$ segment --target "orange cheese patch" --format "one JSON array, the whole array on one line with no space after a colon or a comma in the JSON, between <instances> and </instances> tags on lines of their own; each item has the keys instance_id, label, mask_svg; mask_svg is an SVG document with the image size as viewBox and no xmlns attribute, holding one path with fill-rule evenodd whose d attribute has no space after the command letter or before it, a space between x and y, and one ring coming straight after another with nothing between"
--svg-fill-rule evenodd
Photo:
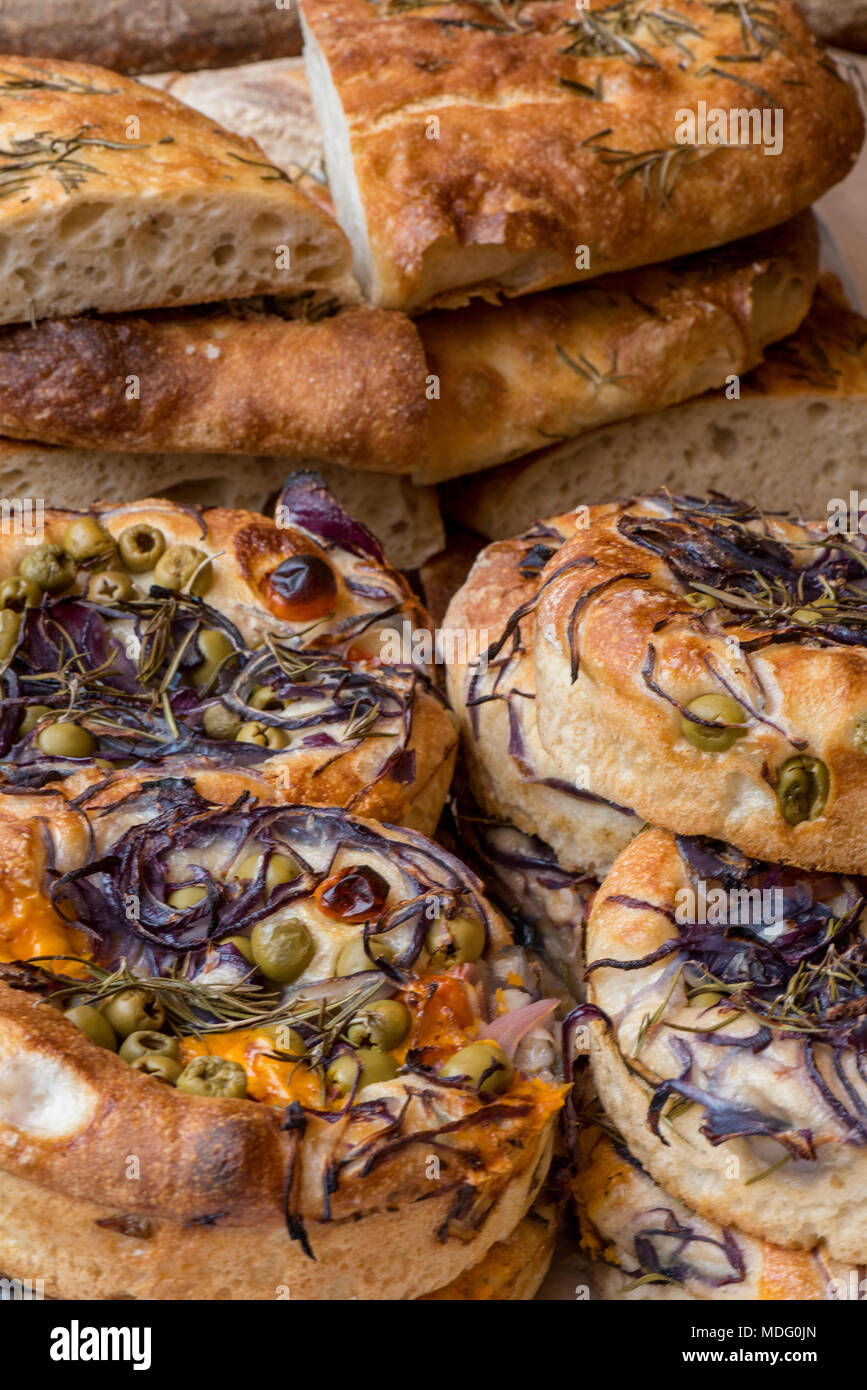
<instances>
[{"instance_id":1,"label":"orange cheese patch","mask_svg":"<svg viewBox=\"0 0 867 1390\"><path fill-rule=\"evenodd\" d=\"M47 898L41 894L25 890L16 893L14 886L0 884L0 962L8 962L36 957L59 955L87 955L84 937L65 923ZM57 962L57 972L75 976L83 973L82 967L67 962Z\"/></svg>"},{"instance_id":2,"label":"orange cheese patch","mask_svg":"<svg viewBox=\"0 0 867 1390\"><path fill-rule=\"evenodd\" d=\"M261 1029L239 1029L226 1032L183 1038L181 1045L181 1060L184 1065L197 1056L212 1055L221 1057L241 1065L247 1073L249 1094L254 1099L283 1107L295 1100L312 1108L323 1104L320 1080L314 1071L302 1063L283 1062L268 1055L276 1050L275 1038Z\"/></svg>"}]
</instances>

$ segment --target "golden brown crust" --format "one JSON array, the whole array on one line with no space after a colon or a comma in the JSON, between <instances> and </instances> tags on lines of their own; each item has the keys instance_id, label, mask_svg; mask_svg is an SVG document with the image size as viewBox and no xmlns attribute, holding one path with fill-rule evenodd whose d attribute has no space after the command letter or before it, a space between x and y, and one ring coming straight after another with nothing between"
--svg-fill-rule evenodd
<instances>
[{"instance_id":1,"label":"golden brown crust","mask_svg":"<svg viewBox=\"0 0 867 1390\"><path fill-rule=\"evenodd\" d=\"M183 6L147 3L131 6L124 0L94 0L71 8L62 0L7 0L0 15L0 51L97 64L123 72L149 72L171 66L192 69L300 53L301 38L296 7L276 7L274 0L184 0Z\"/></svg>"},{"instance_id":2,"label":"golden brown crust","mask_svg":"<svg viewBox=\"0 0 867 1390\"><path fill-rule=\"evenodd\" d=\"M675 1286L693 1297L712 1300L810 1301L831 1298L837 1280L845 1287L849 1272L847 1265L828 1259L820 1244L813 1252L787 1250L701 1218L659 1186L606 1135L596 1130L584 1134L581 1159L571 1183L582 1231L582 1244L593 1254L619 1264L628 1277L641 1278L654 1272L641 1257L641 1246L658 1256L662 1269L677 1251L669 1266L683 1271ZM695 1233L695 1241L666 1240L663 1234L667 1226L676 1231Z\"/></svg>"},{"instance_id":3,"label":"golden brown crust","mask_svg":"<svg viewBox=\"0 0 867 1390\"><path fill-rule=\"evenodd\" d=\"M430 440L425 462L414 474L419 481L440 481L538 449L549 439L573 437L617 419L655 411L717 386L759 364L764 348L796 330L809 310L818 272L818 238L815 217L808 211L782 227L688 260L607 276L592 284L552 294L527 296L501 306L475 304L461 310L430 314L417 322L431 372L439 378L439 398L430 403Z\"/></svg>"},{"instance_id":4,"label":"golden brown crust","mask_svg":"<svg viewBox=\"0 0 867 1390\"><path fill-rule=\"evenodd\" d=\"M539 565L532 562L535 554L552 555L574 530L575 518L572 513L548 519L524 536L489 546L479 555L468 578L451 603L444 621L445 630L466 634L465 655L459 651L447 667L447 686L450 702L459 719L464 766L472 796L483 811L545 841L565 870L603 877L621 849L641 826L640 820L592 798L569 794L557 765L541 744L536 724L536 684L533 655L533 605L539 590ZM487 654L509 629L511 634L500 651L487 660ZM527 616L515 623L513 617L529 604Z\"/></svg>"},{"instance_id":5,"label":"golden brown crust","mask_svg":"<svg viewBox=\"0 0 867 1390\"><path fill-rule=\"evenodd\" d=\"M557 1229L557 1212L543 1202L535 1204L510 1235L493 1246L479 1263L465 1270L461 1276L445 1287L423 1296L426 1301L527 1301L533 1298L545 1277L554 1251Z\"/></svg>"},{"instance_id":6,"label":"golden brown crust","mask_svg":"<svg viewBox=\"0 0 867 1390\"><path fill-rule=\"evenodd\" d=\"M697 912L682 895L693 883L673 835L649 827L621 854L595 898L586 933L590 999L611 1022L595 1025L590 1050L594 1082L606 1111L633 1154L659 1184L704 1217L787 1249L812 1251L822 1240L833 1260L867 1262L867 1226L863 1205L863 1159L855 1132L844 1122L836 1091L855 1107L861 1082L846 1044L833 1054L821 1039L783 1028L769 1028L755 1050L730 1039L755 1038L758 1021L741 1012L719 1016L688 991L686 962L694 958L705 970L701 947L679 950L677 912L693 923ZM667 1112L657 1128L651 1123L650 1108L657 1086L666 1081L698 1088L697 1103ZM654 962L635 966L670 942L675 943ZM825 877L819 876L816 890L832 896ZM629 961L632 969L598 964L603 961ZM736 921L732 905L723 923Z\"/></svg>"},{"instance_id":7,"label":"golden brown crust","mask_svg":"<svg viewBox=\"0 0 867 1390\"><path fill-rule=\"evenodd\" d=\"M399 473L409 472L416 464L426 436L425 360L415 327L402 315L359 309L311 323L289 321L272 314L157 315L153 317L79 318L0 329L0 430L13 437L85 449L282 455L322 460L352 468ZM139 394L130 398L131 378L140 384Z\"/></svg>"},{"instance_id":8,"label":"golden brown crust","mask_svg":"<svg viewBox=\"0 0 867 1390\"><path fill-rule=\"evenodd\" d=\"M677 579L662 556L629 538L622 528L638 515L652 522L681 515L664 497L591 508L569 541L547 567L536 615L535 651L538 725L543 743L567 777L584 768L589 789L677 832L718 837L759 858L858 873L867 861L867 826L862 812L865 753L860 751L857 720L867 708L867 651L859 645L813 643L809 627L790 627L788 638L776 636L765 646L763 626L725 608L699 615L684 599L690 585ZM681 730L685 707L701 695L728 693L747 711L746 732L725 752L701 751ZM831 780L826 801L798 823L787 822L777 796L781 767L800 754L824 762ZM805 538L834 545L836 537L818 523L810 529L772 517L767 523L768 536L795 543L794 565L806 564ZM758 536L766 533L764 521L747 523Z\"/></svg>"},{"instance_id":9,"label":"golden brown crust","mask_svg":"<svg viewBox=\"0 0 867 1390\"><path fill-rule=\"evenodd\" d=\"M737 13L686 0L666 8L689 27L672 38L640 20L649 3L629 7L640 16L624 33L651 58L625 57L616 32L608 51L582 35L608 3L597 0L577 15L568 0L525 7L515 20L492 20L489 8L470 3L385 12L370 0L305 0L303 10L314 99L326 109L328 70L316 64L320 49L342 104L371 254L369 266L360 265L376 303L391 307L418 306L491 288L517 294L695 251L783 222L848 173L863 134L856 98L831 69L793 2L777 0L765 7L772 41L764 44L743 30ZM780 155L767 159L759 146L687 148L676 143L677 113L701 102L725 110L760 104L785 110L785 138ZM349 173L334 195L345 227L352 219ZM591 267L576 269L576 245L590 245ZM430 138L429 117L439 117L438 138ZM328 163L337 166L337 138Z\"/></svg>"}]
</instances>

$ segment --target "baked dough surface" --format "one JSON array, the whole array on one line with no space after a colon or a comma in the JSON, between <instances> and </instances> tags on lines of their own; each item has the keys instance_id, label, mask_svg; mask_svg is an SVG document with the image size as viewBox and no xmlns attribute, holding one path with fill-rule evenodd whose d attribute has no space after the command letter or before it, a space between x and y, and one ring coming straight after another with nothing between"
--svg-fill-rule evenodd
<instances>
[{"instance_id":1,"label":"baked dough surface","mask_svg":"<svg viewBox=\"0 0 867 1390\"><path fill-rule=\"evenodd\" d=\"M723 498L693 499L662 496L589 508L567 542L543 571L535 625L536 716L541 740L566 777L583 768L589 789L675 831L724 839L755 856L812 867L859 873L867 860L867 827L863 813L863 782L867 760L859 722L867 710L867 649L861 645L865 611L861 583L867 562L867 541L861 536L838 534L827 522L803 523ZM685 733L691 702L706 695L729 698L742 709L731 747L707 752ZM805 793L797 807L786 801L801 759ZM688 593L713 605L701 611L687 601Z\"/></svg>"}]
</instances>

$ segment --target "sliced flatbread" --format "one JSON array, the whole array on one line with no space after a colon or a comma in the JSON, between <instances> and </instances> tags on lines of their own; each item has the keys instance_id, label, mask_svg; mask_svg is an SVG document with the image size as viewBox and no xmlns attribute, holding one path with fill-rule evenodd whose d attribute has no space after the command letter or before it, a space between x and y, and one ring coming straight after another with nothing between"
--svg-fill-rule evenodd
<instances>
[{"instance_id":1,"label":"sliced flatbread","mask_svg":"<svg viewBox=\"0 0 867 1390\"><path fill-rule=\"evenodd\" d=\"M848 499L850 489L862 486L867 466L867 321L847 307L832 279L824 277L810 314L799 332L768 350L765 363L741 381L739 399L729 399L725 390L714 390L686 403L617 423L455 484L444 491L444 509L463 524L494 540L523 532L537 518L577 504L590 504L618 495L649 493L666 486L675 492L718 490L778 510L782 498L804 516L825 515L831 497Z\"/></svg>"},{"instance_id":2,"label":"sliced flatbread","mask_svg":"<svg viewBox=\"0 0 867 1390\"><path fill-rule=\"evenodd\" d=\"M438 398L430 402L431 427L427 454L414 473L419 482L441 481L487 467L616 420L659 409L724 384L730 375L745 372L760 363L765 346L796 330L808 312L818 273L818 239L813 214L808 212L779 227L712 252L611 276L591 284L520 298L498 307L476 303L459 310L430 314L417 321L431 373L438 382ZM577 505L571 496L565 509Z\"/></svg>"},{"instance_id":3,"label":"sliced flatbread","mask_svg":"<svg viewBox=\"0 0 867 1390\"><path fill-rule=\"evenodd\" d=\"M254 143L228 133L173 98L102 68L44 60L1 56L0 75L0 323L62 317L87 310L112 311L191 304L265 293L290 295L316 285L349 300L358 296L349 268L350 248L336 224L270 163Z\"/></svg>"},{"instance_id":4,"label":"sliced flatbread","mask_svg":"<svg viewBox=\"0 0 867 1390\"><path fill-rule=\"evenodd\" d=\"M122 72L143 72L171 66L198 68L300 52L301 39L296 0L135 0L77 0L74 5L68 0L4 0L0 8L0 51L101 64Z\"/></svg>"},{"instance_id":5,"label":"sliced flatbread","mask_svg":"<svg viewBox=\"0 0 867 1390\"><path fill-rule=\"evenodd\" d=\"M478 292L520 294L719 246L790 218L848 173L862 140L863 124L856 97L807 27L794 0L766 0L759 6L700 0L639 0L497 4L468 0L445 4L416 0L394 6L363 0L302 0L305 54L313 97L324 133L328 171L339 220L353 242L357 275L372 303L415 310L433 303L453 305Z\"/></svg>"},{"instance_id":6,"label":"sliced flatbread","mask_svg":"<svg viewBox=\"0 0 867 1390\"><path fill-rule=\"evenodd\" d=\"M309 321L266 312L216 310L104 318L82 317L0 329L0 433L75 448L143 453L232 453L316 459L348 467L398 473L409 473L422 453L426 437L425 360L415 328L405 316L358 308Z\"/></svg>"}]
</instances>

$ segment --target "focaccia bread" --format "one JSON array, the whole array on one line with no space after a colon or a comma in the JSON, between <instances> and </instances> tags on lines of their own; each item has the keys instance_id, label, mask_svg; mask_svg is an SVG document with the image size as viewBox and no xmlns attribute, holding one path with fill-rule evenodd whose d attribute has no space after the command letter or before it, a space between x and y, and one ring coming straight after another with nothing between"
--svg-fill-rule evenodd
<instances>
[{"instance_id":1,"label":"focaccia bread","mask_svg":"<svg viewBox=\"0 0 867 1390\"><path fill-rule=\"evenodd\" d=\"M787 1250L702 1217L658 1186L619 1139L591 1126L582 1137L580 1157L571 1185L578 1211L582 1248L608 1266L603 1270L594 1265L597 1288L606 1298L673 1298L722 1301L804 1301L845 1299L849 1296L850 1270L846 1263L829 1259L821 1244L809 1251Z\"/></svg>"},{"instance_id":2,"label":"focaccia bread","mask_svg":"<svg viewBox=\"0 0 867 1390\"><path fill-rule=\"evenodd\" d=\"M0 438L0 493L7 498L44 498L54 509L86 511L94 497L116 502L156 497L192 504L204 496L213 507L269 513L288 475L300 467L299 460L277 457L204 454L137 454L72 449ZM360 471L316 461L316 470L341 505L379 538L388 560L396 569L413 570L423 565L444 546L445 536L436 488L416 486L409 476ZM183 480L177 476L182 461Z\"/></svg>"},{"instance_id":3,"label":"focaccia bread","mask_svg":"<svg viewBox=\"0 0 867 1390\"><path fill-rule=\"evenodd\" d=\"M216 121L219 125L239 135L254 139L269 160L290 175L294 184L328 211L333 211L325 170L321 131L314 113L303 59L288 57L253 63L227 69L163 72L144 79L146 83L166 92Z\"/></svg>"},{"instance_id":4,"label":"focaccia bread","mask_svg":"<svg viewBox=\"0 0 867 1390\"><path fill-rule=\"evenodd\" d=\"M867 1261L862 1158L866 1087L862 1046L867 898L863 878L811 872L747 858L729 845L648 828L622 853L595 899L585 935L590 999L597 1010L590 1059L600 1099L628 1146L657 1182L704 1217L788 1249L810 1251L822 1240L830 1258L860 1265Z\"/></svg>"},{"instance_id":5,"label":"focaccia bread","mask_svg":"<svg viewBox=\"0 0 867 1390\"><path fill-rule=\"evenodd\" d=\"M463 309L426 315L417 321L430 372L438 378L438 396L430 401L430 437L424 462L414 470L418 482L439 481L481 469L619 419L658 410L717 386L759 364L766 347L798 329L808 311L818 275L819 245L815 217L809 211L782 226L713 251L600 279L588 285L524 297L501 306L475 303ZM543 487L532 519L558 511L543 505ZM594 485L606 489L605 474ZM474 525L469 507L466 524Z\"/></svg>"},{"instance_id":6,"label":"focaccia bread","mask_svg":"<svg viewBox=\"0 0 867 1390\"><path fill-rule=\"evenodd\" d=\"M580 765L590 791L633 809L646 820L678 832L726 839L747 853L810 867L858 873L867 861L867 828L863 812L867 700L867 612L863 584L867 566L867 536L837 532L838 517L806 523L716 495L706 499L662 495L588 508L570 538L542 571L534 634L537 726L543 743L565 776Z\"/></svg>"},{"instance_id":7,"label":"focaccia bread","mask_svg":"<svg viewBox=\"0 0 867 1390\"><path fill-rule=\"evenodd\" d=\"M41 964L7 966L0 989L0 1265L13 1276L36 1263L52 1272L48 1294L66 1297L272 1298L281 1286L297 1298L413 1298L443 1287L513 1232L544 1181L562 1088L523 1071L522 1039L556 1010L557 1000L532 1000L533 976L474 877L440 847L415 834L351 818L341 811L281 806L258 796L254 778L221 772L185 779L122 775L69 802L56 794L0 796L4 949L7 957L42 954ZM125 1177L130 1153L139 1158L139 1182ZM79 962L51 960L63 941Z\"/></svg>"},{"instance_id":8,"label":"focaccia bread","mask_svg":"<svg viewBox=\"0 0 867 1390\"><path fill-rule=\"evenodd\" d=\"M801 6L812 28L828 42L861 52L867 51L867 0L801 0Z\"/></svg>"},{"instance_id":9,"label":"focaccia bread","mask_svg":"<svg viewBox=\"0 0 867 1390\"><path fill-rule=\"evenodd\" d=\"M218 311L110 318L83 317L0 329L0 431L14 438L94 450L292 455L383 472L410 472L424 446L426 435L425 358L413 325L403 316L355 308L311 322L270 313Z\"/></svg>"},{"instance_id":10,"label":"focaccia bread","mask_svg":"<svg viewBox=\"0 0 867 1390\"><path fill-rule=\"evenodd\" d=\"M387 307L455 306L474 294L520 294L715 247L787 220L848 173L863 137L857 99L808 29L794 0L768 0L758 15L704 0L673 0L661 16L652 0L592 0L585 7L559 0L496 12L480 3L402 5L392 10L368 0L303 0L302 19L311 92L324 133L327 167L338 218L353 243L356 273L372 303ZM706 143L684 123L684 112L695 116L700 103L725 114L725 143ZM737 111L772 117L770 131L743 133Z\"/></svg>"},{"instance_id":11,"label":"focaccia bread","mask_svg":"<svg viewBox=\"0 0 867 1390\"><path fill-rule=\"evenodd\" d=\"M138 0L133 6L126 0L80 0L72 7L64 0L5 0L0 11L0 51L100 64L121 72L148 72L170 65L185 68L209 67L301 52L301 37L295 0L282 0L279 7L274 0Z\"/></svg>"},{"instance_id":12,"label":"focaccia bread","mask_svg":"<svg viewBox=\"0 0 867 1390\"><path fill-rule=\"evenodd\" d=\"M665 486L673 491L725 491L773 511L782 497L806 516L821 514L831 497L847 497L851 488L859 486L867 468L867 321L847 305L832 277L823 276L807 318L798 333L765 349L765 361L740 381L736 399L725 389L610 425L452 485L443 496L448 514L493 540L513 535L529 527L538 515L552 515L577 502L591 504L613 496L652 492Z\"/></svg>"},{"instance_id":13,"label":"focaccia bread","mask_svg":"<svg viewBox=\"0 0 867 1390\"><path fill-rule=\"evenodd\" d=\"M642 821L629 809L613 806L587 790L581 768L576 763L571 776L551 758L540 741L535 714L537 695L533 653L533 613L539 598L541 571L553 563L563 542L575 531L574 513L543 521L523 536L488 547L479 556L465 584L453 598L444 620L444 630L461 636L447 664L447 685L450 702L459 719L464 765L473 798L485 812L539 838L550 846L561 868L603 878L618 853L639 829Z\"/></svg>"},{"instance_id":14,"label":"focaccia bread","mask_svg":"<svg viewBox=\"0 0 867 1390\"><path fill-rule=\"evenodd\" d=\"M411 660L387 660L383 642L405 615L414 631L428 620L401 578L386 566L372 536L340 510L314 474L292 477L281 495L280 525L252 513L194 509L151 499L138 505L94 507L84 514L51 511L41 517L42 535L8 535L0 575L0 777L22 788L67 779L85 770L159 764L167 777L208 766L250 769L288 801L347 806L362 814L433 832L448 791L458 743L452 717L425 672Z\"/></svg>"},{"instance_id":15,"label":"focaccia bread","mask_svg":"<svg viewBox=\"0 0 867 1390\"><path fill-rule=\"evenodd\" d=\"M292 295L315 285L350 301L358 295L349 267L350 247L337 225L269 162L254 143L230 134L179 101L103 68L5 55L0 78L0 234L3 260L0 281L0 323L76 314L86 310L113 311L192 304L265 293Z\"/></svg>"}]
</instances>

